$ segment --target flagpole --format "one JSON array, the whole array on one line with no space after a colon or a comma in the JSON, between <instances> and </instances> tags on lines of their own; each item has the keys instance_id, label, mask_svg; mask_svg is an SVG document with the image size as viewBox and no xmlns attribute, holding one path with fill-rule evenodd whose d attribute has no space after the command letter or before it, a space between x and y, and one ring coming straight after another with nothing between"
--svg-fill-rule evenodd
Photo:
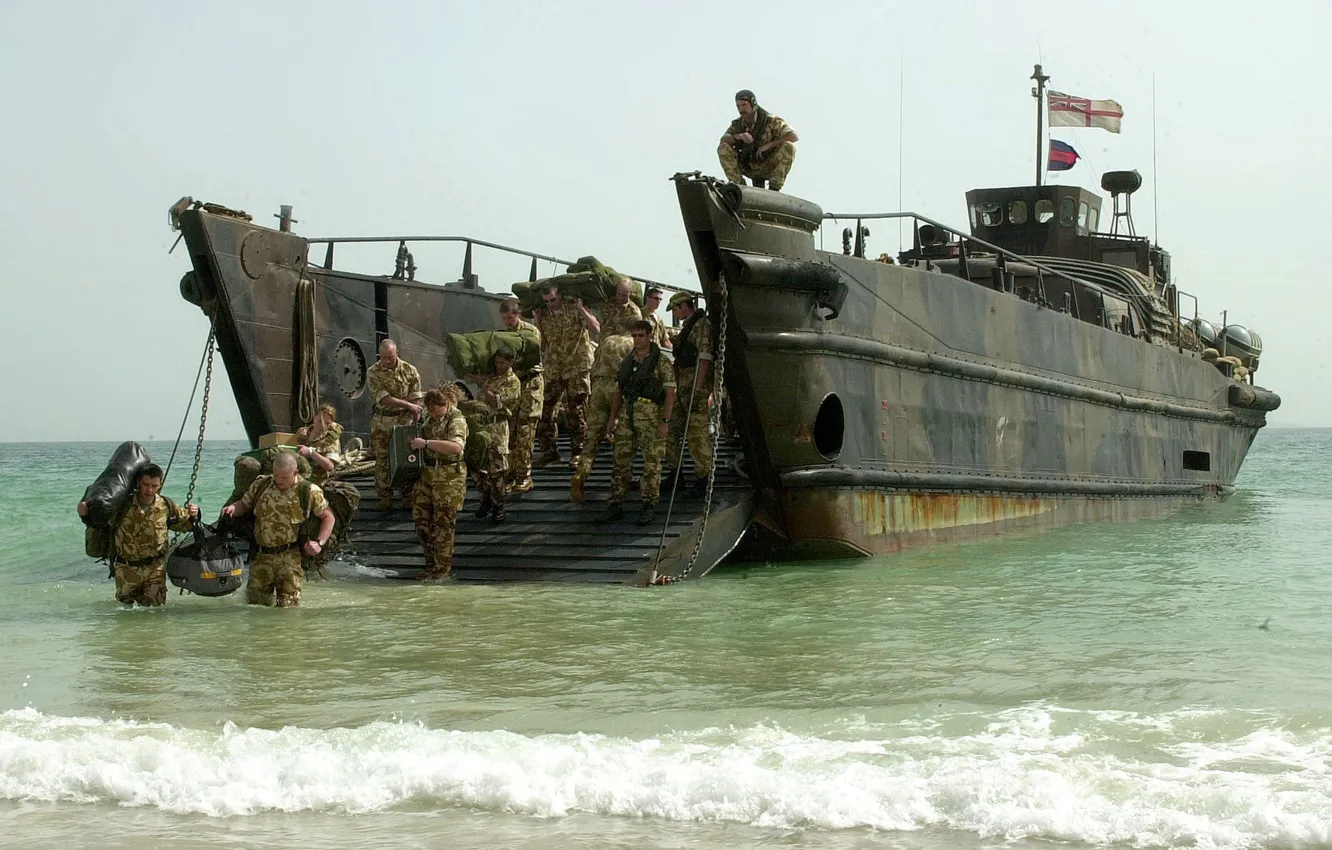
<instances>
[{"instance_id":1,"label":"flagpole","mask_svg":"<svg viewBox=\"0 0 1332 850\"><path fill-rule=\"evenodd\" d=\"M1042 74L1042 68L1041 64L1036 64L1031 79L1036 82L1036 86L1032 88L1032 95L1036 101L1037 130L1036 135L1036 185L1041 187L1043 174L1042 165L1042 145L1044 129L1044 99L1045 85L1050 76Z\"/></svg>"}]
</instances>

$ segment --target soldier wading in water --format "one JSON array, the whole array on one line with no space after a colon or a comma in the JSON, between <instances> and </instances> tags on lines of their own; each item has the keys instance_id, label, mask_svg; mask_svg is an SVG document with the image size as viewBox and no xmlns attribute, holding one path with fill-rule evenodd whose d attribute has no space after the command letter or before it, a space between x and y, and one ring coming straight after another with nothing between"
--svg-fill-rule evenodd
<instances>
[{"instance_id":1,"label":"soldier wading in water","mask_svg":"<svg viewBox=\"0 0 1332 850\"><path fill-rule=\"evenodd\" d=\"M222 516L236 519L253 510L255 520L254 539L259 551L251 567L247 590L248 604L273 605L275 594L277 607L295 607L299 605L304 576L302 553L313 558L318 556L332 533L335 519L320 487L299 476L296 454L281 451L273 460L272 475L259 475L240 499L224 507ZM316 535L310 539L301 539L309 517L318 517L320 521Z\"/></svg>"},{"instance_id":2,"label":"soldier wading in water","mask_svg":"<svg viewBox=\"0 0 1332 850\"><path fill-rule=\"evenodd\" d=\"M189 504L182 508L160 495L164 472L157 464L147 464L136 478L134 500L114 527L114 554L111 558L116 586L116 600L122 603L149 606L165 605L166 598L166 580L164 568L169 530L187 531L199 515L198 505ZM80 516L87 516L89 508L85 501L80 501L76 509Z\"/></svg>"},{"instance_id":3,"label":"soldier wading in water","mask_svg":"<svg viewBox=\"0 0 1332 850\"><path fill-rule=\"evenodd\" d=\"M455 406L462 392L455 384L446 384L426 393L424 401L428 415L422 425L421 435L410 442L412 449L425 449L424 468L414 490L412 509L416 531L425 553L425 568L420 577L424 581L446 580L451 576L457 514L464 502L468 471L462 459L468 436L468 425L463 415Z\"/></svg>"}]
</instances>

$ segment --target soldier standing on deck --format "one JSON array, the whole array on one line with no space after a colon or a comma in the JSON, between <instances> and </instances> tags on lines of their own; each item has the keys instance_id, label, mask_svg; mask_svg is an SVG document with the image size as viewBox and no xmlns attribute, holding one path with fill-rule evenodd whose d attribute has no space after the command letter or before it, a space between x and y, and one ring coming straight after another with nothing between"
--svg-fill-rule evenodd
<instances>
[{"instance_id":1,"label":"soldier standing on deck","mask_svg":"<svg viewBox=\"0 0 1332 850\"><path fill-rule=\"evenodd\" d=\"M600 338L604 339L613 335L628 335L631 322L643 318L639 308L631 301L632 281L628 278L621 278L618 282L613 300L602 307L599 314Z\"/></svg>"},{"instance_id":2,"label":"soldier standing on deck","mask_svg":"<svg viewBox=\"0 0 1332 850\"><path fill-rule=\"evenodd\" d=\"M478 474L481 499L477 514L478 520L490 514L492 522L503 522L506 516L507 474L509 467L509 436L510 422L521 398L521 382L512 368L516 355L512 348L504 346L497 350L493 358L494 374L477 380L481 388L481 399L489 406L493 419L486 427L490 438L486 443L485 460Z\"/></svg>"},{"instance_id":3,"label":"soldier standing on deck","mask_svg":"<svg viewBox=\"0 0 1332 850\"><path fill-rule=\"evenodd\" d=\"M591 390L587 407L587 421L590 444L581 455L577 471L571 480L570 495L573 502L580 503L584 500L584 488L598 451L601 436L614 422L610 415L616 389L620 365L633 347L633 342L626 327L624 334L604 336L597 349L591 376Z\"/></svg>"},{"instance_id":4,"label":"soldier standing on deck","mask_svg":"<svg viewBox=\"0 0 1332 850\"><path fill-rule=\"evenodd\" d=\"M424 468L413 495L413 518L417 534L425 554L425 567L420 579L427 581L448 579L451 575L457 513L464 503L467 475L463 455L468 435L467 421L455 405L462 392L458 386L451 383L425 393L425 405L428 415L422 426L422 436L412 440L409 445L415 449L425 449Z\"/></svg>"},{"instance_id":5,"label":"soldier standing on deck","mask_svg":"<svg viewBox=\"0 0 1332 850\"><path fill-rule=\"evenodd\" d=\"M781 191L793 162L798 136L784 120L759 107L752 90L741 90L735 94L735 102L739 117L731 122L719 145L718 156L727 179L734 183L744 184L743 177L750 177L755 187L763 187L766 181L767 187L774 191Z\"/></svg>"},{"instance_id":6,"label":"soldier standing on deck","mask_svg":"<svg viewBox=\"0 0 1332 850\"><path fill-rule=\"evenodd\" d=\"M296 455L283 451L274 458L272 476L258 476L242 497L223 509L222 516L234 518L253 510L255 517L254 537L258 552L251 567L247 590L247 604L272 605L275 594L277 607L295 607L299 605L303 582L302 552L313 558L318 556L332 533L335 520L321 489L298 474ZM320 526L315 539L302 541L299 536L306 519L311 516L320 517Z\"/></svg>"},{"instance_id":7,"label":"soldier standing on deck","mask_svg":"<svg viewBox=\"0 0 1332 850\"><path fill-rule=\"evenodd\" d=\"M667 444L669 463L682 465L682 441L687 427L689 449L698 478L695 483L696 489L703 489L712 469L712 444L708 428L709 400L713 391L711 367L713 358L712 331L706 311L697 308L694 293L678 292L670 298L669 306L675 319L683 322L673 350L675 378L682 406L680 414L673 418Z\"/></svg>"},{"instance_id":8,"label":"soldier standing on deck","mask_svg":"<svg viewBox=\"0 0 1332 850\"><path fill-rule=\"evenodd\" d=\"M557 429L554 415L557 404L562 400L571 444L570 466L575 468L586 437L585 404L590 391L590 375L592 351L589 333L600 333L600 324L579 299L561 297L557 287L549 284L541 293L545 307L539 320L545 351L543 411L538 430L542 453L533 464L540 467L560 460L556 441Z\"/></svg>"},{"instance_id":9,"label":"soldier standing on deck","mask_svg":"<svg viewBox=\"0 0 1332 850\"><path fill-rule=\"evenodd\" d=\"M665 324L657 313L661 303L663 293L660 288L653 286L647 288L644 298L643 318L652 325L652 341L664 350L670 350L672 345Z\"/></svg>"},{"instance_id":10,"label":"soldier standing on deck","mask_svg":"<svg viewBox=\"0 0 1332 850\"><path fill-rule=\"evenodd\" d=\"M532 488L531 472L533 448L538 424L541 415L544 389L542 364L538 362L525 372L517 372L521 385L521 395L510 422L508 492L529 492ZM510 297L505 299L500 308L503 329L507 331L523 331L533 333L540 347L542 337L537 326L521 318L521 302L516 298Z\"/></svg>"},{"instance_id":11,"label":"soldier standing on deck","mask_svg":"<svg viewBox=\"0 0 1332 850\"><path fill-rule=\"evenodd\" d=\"M159 494L165 474L158 465L149 463L136 477L136 492L131 504L114 528L114 554L112 562L116 587L116 598L120 603L147 606L164 606L166 599L166 581L164 567L169 530L186 531L199 516L199 506L188 503L183 509ZM80 516L87 516L88 508L86 501L80 501L76 509Z\"/></svg>"},{"instance_id":12,"label":"soldier standing on deck","mask_svg":"<svg viewBox=\"0 0 1332 850\"><path fill-rule=\"evenodd\" d=\"M412 424L421 414L422 387L419 372L414 366L399 358L395 341L386 338L378 346L379 359L367 369L367 382L375 402L371 424L371 450L375 459L374 474L376 490L379 497L377 510L386 511L392 508L392 492L388 467L390 434L394 426ZM405 507L410 505L410 490L404 490L402 496Z\"/></svg>"},{"instance_id":13,"label":"soldier standing on deck","mask_svg":"<svg viewBox=\"0 0 1332 850\"><path fill-rule=\"evenodd\" d=\"M637 521L641 525L651 522L659 499L661 464L676 397L675 379L670 365L658 346L651 341L651 325L640 319L631 326L633 349L622 361L617 376L617 388L611 405L612 424L607 425L607 436L614 430L614 462L611 491L604 520L608 522L618 521L622 516L621 504L628 489L634 457L639 449L643 450L644 462L640 490L642 505Z\"/></svg>"}]
</instances>

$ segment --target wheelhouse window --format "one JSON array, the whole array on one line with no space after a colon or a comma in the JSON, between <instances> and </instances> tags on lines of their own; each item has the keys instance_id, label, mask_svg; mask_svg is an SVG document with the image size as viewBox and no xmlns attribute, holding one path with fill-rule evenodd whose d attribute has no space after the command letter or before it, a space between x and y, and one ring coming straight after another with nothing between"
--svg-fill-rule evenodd
<instances>
[{"instance_id":1,"label":"wheelhouse window","mask_svg":"<svg viewBox=\"0 0 1332 850\"><path fill-rule=\"evenodd\" d=\"M1042 224L1047 223L1054 218L1055 208L1054 204L1051 200L1045 199L1041 199L1036 202L1034 209L1037 222Z\"/></svg>"},{"instance_id":2,"label":"wheelhouse window","mask_svg":"<svg viewBox=\"0 0 1332 850\"><path fill-rule=\"evenodd\" d=\"M1027 205L1025 201L1019 200L1009 203L1008 213L1009 223L1013 225L1019 225L1024 224L1027 220Z\"/></svg>"},{"instance_id":3,"label":"wheelhouse window","mask_svg":"<svg viewBox=\"0 0 1332 850\"><path fill-rule=\"evenodd\" d=\"M1079 205L1077 224L1077 229L1080 234L1086 234L1088 231L1089 206L1086 201L1082 201Z\"/></svg>"},{"instance_id":4,"label":"wheelhouse window","mask_svg":"<svg viewBox=\"0 0 1332 850\"><path fill-rule=\"evenodd\" d=\"M1073 226L1076 220L1077 206L1073 198L1068 197L1061 199L1059 206L1059 224L1062 226Z\"/></svg>"},{"instance_id":5,"label":"wheelhouse window","mask_svg":"<svg viewBox=\"0 0 1332 850\"><path fill-rule=\"evenodd\" d=\"M1003 222L1003 214L1002 205L997 202L986 202L979 205L979 216L982 225L989 227L1000 226Z\"/></svg>"},{"instance_id":6,"label":"wheelhouse window","mask_svg":"<svg viewBox=\"0 0 1332 850\"><path fill-rule=\"evenodd\" d=\"M1091 208L1089 215L1089 230L1092 232L1096 232L1099 224L1099 210L1095 208Z\"/></svg>"}]
</instances>

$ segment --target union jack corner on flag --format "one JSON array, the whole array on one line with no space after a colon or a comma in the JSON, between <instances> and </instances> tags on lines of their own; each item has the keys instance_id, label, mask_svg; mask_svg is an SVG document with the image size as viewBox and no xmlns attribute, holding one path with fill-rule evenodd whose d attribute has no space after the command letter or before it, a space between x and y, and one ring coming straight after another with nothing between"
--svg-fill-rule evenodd
<instances>
[{"instance_id":1,"label":"union jack corner on flag","mask_svg":"<svg viewBox=\"0 0 1332 850\"><path fill-rule=\"evenodd\" d=\"M1120 126L1123 115L1122 107L1115 100L1092 100L1073 96L1051 90L1047 97L1049 126L1086 127L1100 128L1116 134L1120 132Z\"/></svg>"}]
</instances>

